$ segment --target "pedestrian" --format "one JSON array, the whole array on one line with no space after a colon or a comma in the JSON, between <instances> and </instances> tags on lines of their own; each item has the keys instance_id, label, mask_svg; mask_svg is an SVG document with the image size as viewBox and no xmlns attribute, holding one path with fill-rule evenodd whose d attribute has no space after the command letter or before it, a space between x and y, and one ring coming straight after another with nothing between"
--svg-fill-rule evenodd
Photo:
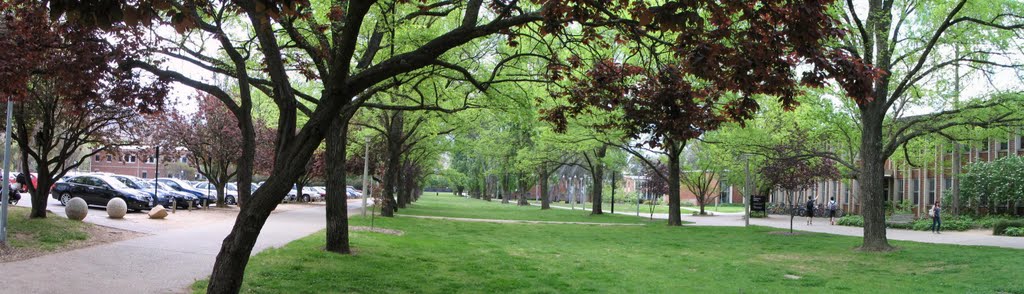
<instances>
[{"instance_id":1,"label":"pedestrian","mask_svg":"<svg viewBox=\"0 0 1024 294\"><path fill-rule=\"evenodd\" d=\"M816 199L812 196L809 196L808 199L809 199L806 204L807 216L807 225L812 225L812 223L814 215L814 204Z\"/></svg>"},{"instance_id":2,"label":"pedestrian","mask_svg":"<svg viewBox=\"0 0 1024 294\"><path fill-rule=\"evenodd\" d=\"M837 208L837 204L835 200L835 197L830 197L830 199L828 203L829 216L830 222L831 225L835 225L835 221L834 220Z\"/></svg>"},{"instance_id":3,"label":"pedestrian","mask_svg":"<svg viewBox=\"0 0 1024 294\"><path fill-rule=\"evenodd\" d=\"M931 216L933 220L932 229L933 233L940 234L941 228L941 205L940 201L936 201L932 208L928 212L930 216Z\"/></svg>"}]
</instances>

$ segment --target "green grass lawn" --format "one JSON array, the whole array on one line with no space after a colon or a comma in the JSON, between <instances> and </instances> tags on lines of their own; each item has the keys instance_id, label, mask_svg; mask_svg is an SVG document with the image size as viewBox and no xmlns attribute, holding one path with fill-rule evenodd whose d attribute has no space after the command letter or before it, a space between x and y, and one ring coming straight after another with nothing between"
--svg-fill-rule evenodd
<instances>
[{"instance_id":1,"label":"green grass lawn","mask_svg":"<svg viewBox=\"0 0 1024 294\"><path fill-rule=\"evenodd\" d=\"M741 213L745 211L745 207L729 206L720 206L716 208L712 205L705 206L705 211L713 212L734 213ZM638 206L634 203L627 204L623 203L616 203L615 208L617 213L623 212L632 213L636 212ZM668 213L668 205L659 204L654 206L654 213ZM699 206L683 206L681 212L684 214L692 214L695 210L699 210ZM645 203L640 205L640 214L643 215L645 213L650 214L651 210L651 206ZM571 207L572 203L554 202L551 204L562 207ZM601 209L605 212L610 213L611 210L610 203L604 203ZM586 207L588 208L592 207L589 202ZM576 204L576 208L580 209L580 204ZM685 208L692 209L694 210L688 210Z\"/></svg>"},{"instance_id":2,"label":"green grass lawn","mask_svg":"<svg viewBox=\"0 0 1024 294\"><path fill-rule=\"evenodd\" d=\"M50 214L46 219L28 219L30 208L9 206L9 227L8 236L9 246L13 248L32 248L44 251L52 251L60 248L67 243L77 240L86 240L89 236L85 229L89 224L60 217Z\"/></svg>"},{"instance_id":3,"label":"green grass lawn","mask_svg":"<svg viewBox=\"0 0 1024 294\"><path fill-rule=\"evenodd\" d=\"M648 221L634 217L608 214L598 215L591 215L589 211L575 210L552 209L547 211L541 211L538 206L517 206L515 200L510 200L510 204L502 204L500 199L495 199L489 202L477 199L471 199L455 196L449 193L441 193L437 195L433 193L425 193L423 197L407 208L399 210L398 215L416 215L490 219L558 221L581 222L626 223L643 223ZM532 204L540 204L536 201L531 201Z\"/></svg>"},{"instance_id":4,"label":"green grass lawn","mask_svg":"<svg viewBox=\"0 0 1024 294\"><path fill-rule=\"evenodd\" d=\"M400 218L376 218L376 226L404 231L402 236L368 232L351 232L351 243L356 254L349 256L323 252L324 234L320 232L278 248L265 251L251 258L242 291L249 293L685 293L1023 293L1024 251L989 247L942 245L895 241L900 251L885 253L862 253L853 249L860 244L860 238L810 233L793 236L773 234L781 230L761 227L741 228L725 227L671 227L653 223L640 227L536 224L500 224ZM427 195L416 208L426 210L435 199ZM537 216L549 212L536 210L534 214L518 212L516 217ZM207 282L201 281L194 285L195 292L202 292ZM352 218L353 225L369 225L366 219ZM789 280L785 275L800 276Z\"/></svg>"}]
</instances>

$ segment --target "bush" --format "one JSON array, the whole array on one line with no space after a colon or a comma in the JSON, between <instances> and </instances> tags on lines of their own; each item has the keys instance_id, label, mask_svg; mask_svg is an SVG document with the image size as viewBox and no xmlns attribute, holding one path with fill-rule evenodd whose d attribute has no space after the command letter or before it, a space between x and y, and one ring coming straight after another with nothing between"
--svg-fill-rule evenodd
<instances>
[{"instance_id":1,"label":"bush","mask_svg":"<svg viewBox=\"0 0 1024 294\"><path fill-rule=\"evenodd\" d=\"M1003 220L996 222L993 226L993 235L1006 235L1006 230L1011 227L1019 228L1024 227L1024 220L1019 219L1017 220Z\"/></svg>"},{"instance_id":2,"label":"bush","mask_svg":"<svg viewBox=\"0 0 1024 294\"><path fill-rule=\"evenodd\" d=\"M864 226L864 220L862 216L858 215L847 215L838 219L837 224L845 226L849 226L862 227Z\"/></svg>"},{"instance_id":3,"label":"bush","mask_svg":"<svg viewBox=\"0 0 1024 294\"><path fill-rule=\"evenodd\" d=\"M996 223L1001 221L1008 220L1019 220L1019 218L1014 218L1009 216L999 215L989 215L976 220L975 225L981 228L989 229L993 228Z\"/></svg>"},{"instance_id":4,"label":"bush","mask_svg":"<svg viewBox=\"0 0 1024 294\"><path fill-rule=\"evenodd\" d=\"M1004 231L1005 235L1008 236L1016 236L1021 237L1019 236L1024 236L1024 227L1007 227Z\"/></svg>"},{"instance_id":5,"label":"bush","mask_svg":"<svg viewBox=\"0 0 1024 294\"><path fill-rule=\"evenodd\" d=\"M942 230L953 231L964 231L973 228L974 223L972 219L966 216L950 217L943 216L942 221ZM919 231L927 231L931 230L932 222L932 218L922 218L912 223L912 229Z\"/></svg>"}]
</instances>

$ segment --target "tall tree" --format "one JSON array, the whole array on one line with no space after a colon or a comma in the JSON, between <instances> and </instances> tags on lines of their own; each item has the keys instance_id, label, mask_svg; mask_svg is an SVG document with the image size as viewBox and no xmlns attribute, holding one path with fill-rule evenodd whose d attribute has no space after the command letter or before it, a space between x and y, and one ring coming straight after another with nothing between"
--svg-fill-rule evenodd
<instances>
[{"instance_id":1,"label":"tall tree","mask_svg":"<svg viewBox=\"0 0 1024 294\"><path fill-rule=\"evenodd\" d=\"M237 175L237 163L242 147L239 140L240 132L236 119L221 102L211 95L203 94L196 97L198 101L198 110L189 116L178 114L171 114L166 117L156 118L168 126L160 133L179 147L184 147L190 163L196 167L196 171L205 178L215 187L217 195L216 205L220 207L226 206L225 197L225 188Z\"/></svg>"},{"instance_id":2,"label":"tall tree","mask_svg":"<svg viewBox=\"0 0 1024 294\"><path fill-rule=\"evenodd\" d=\"M857 175L863 200L864 230L863 250L876 251L890 250L885 227L884 163L900 146L917 137L934 133L942 133L948 128L966 125L986 126L1013 123L1021 119L1013 115L1022 103L1017 96L996 96L965 105L960 103L960 66L991 70L999 68L1020 68L1024 63L1002 57L1019 53L1016 45L1006 39L1016 37L1023 28L1024 4L1018 1L916 1L868 0L865 15L863 6L849 1L843 6L841 17L844 25L852 31L841 40L843 47L879 73L875 82L865 84L870 91L845 89L856 104L861 131ZM956 74L956 92L939 101L923 101L921 93L934 89L941 98L940 80L951 74ZM947 105L931 116L904 117L912 107L926 103L932 105ZM961 116L964 111L985 110L986 116ZM980 79L986 78L982 72Z\"/></svg>"},{"instance_id":3,"label":"tall tree","mask_svg":"<svg viewBox=\"0 0 1024 294\"><path fill-rule=\"evenodd\" d=\"M161 109L166 89L162 81L142 82L134 73L116 68L116 62L134 56L137 44L122 41L121 35L134 33L129 30L113 31L118 35L106 41L96 29L49 18L46 7L34 1L11 1L0 5L0 47L6 48L0 52L0 96L15 101L13 135L22 154L22 173L29 174L29 167L34 166L38 175L35 185L28 180L28 190L32 195L31 218L46 218L46 201L51 185L68 172L78 167L90 157L114 147L136 143L136 138L129 132L137 112L151 112ZM88 152L78 153L82 148L91 148Z\"/></svg>"}]
</instances>

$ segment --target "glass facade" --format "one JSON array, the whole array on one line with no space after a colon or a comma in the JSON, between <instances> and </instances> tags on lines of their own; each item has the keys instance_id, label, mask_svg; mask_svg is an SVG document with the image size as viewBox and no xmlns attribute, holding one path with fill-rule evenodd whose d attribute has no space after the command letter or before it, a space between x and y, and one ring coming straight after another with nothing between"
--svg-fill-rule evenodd
<instances>
[{"instance_id":1,"label":"glass facade","mask_svg":"<svg viewBox=\"0 0 1024 294\"><path fill-rule=\"evenodd\" d=\"M912 194L909 196L912 198L914 205L919 204L920 186L920 185L919 181L915 180L911 180L911 188Z\"/></svg>"}]
</instances>

